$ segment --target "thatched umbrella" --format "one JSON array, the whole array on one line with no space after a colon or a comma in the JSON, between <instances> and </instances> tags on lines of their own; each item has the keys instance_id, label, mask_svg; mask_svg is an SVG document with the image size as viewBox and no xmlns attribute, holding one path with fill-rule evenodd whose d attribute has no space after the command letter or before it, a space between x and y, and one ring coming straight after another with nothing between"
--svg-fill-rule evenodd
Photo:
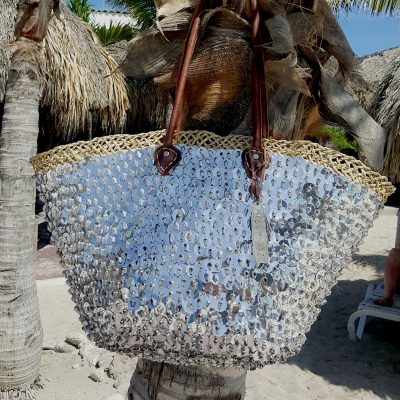
<instances>
[{"instance_id":1,"label":"thatched umbrella","mask_svg":"<svg viewBox=\"0 0 400 400\"><path fill-rule=\"evenodd\" d=\"M130 106L125 78L118 65L102 46L90 27L74 14L69 11L65 5L61 4L59 17L54 16L51 20L47 36L44 42L44 53L45 61L43 66L45 73L45 82L41 99L41 128L40 147L45 148L53 145L102 134L121 133L125 128L127 117L127 112ZM12 39L14 30L15 8L7 4L2 4L0 16L5 20L0 29L0 42L7 43ZM6 78L8 61L7 52L0 50L0 103L3 99Z\"/></svg>"},{"instance_id":2,"label":"thatched umbrella","mask_svg":"<svg viewBox=\"0 0 400 400\"><path fill-rule=\"evenodd\" d=\"M384 163L384 174L394 183L400 183L400 55L392 61L391 65L388 69L388 72L382 81L375 93L371 109L371 115L383 126L387 133L387 146L386 155Z\"/></svg>"},{"instance_id":3,"label":"thatched umbrella","mask_svg":"<svg viewBox=\"0 0 400 400\"><path fill-rule=\"evenodd\" d=\"M397 47L373 53L366 56L360 57L356 59L355 67L351 73L345 88L353 97L357 99L360 104L367 110L371 107L374 95L379 85L383 80L384 76L388 73L390 67L396 58L400 56L400 47Z\"/></svg>"},{"instance_id":4,"label":"thatched umbrella","mask_svg":"<svg viewBox=\"0 0 400 400\"><path fill-rule=\"evenodd\" d=\"M91 132L96 128L106 133L118 133L122 131L126 122L129 105L127 89L124 76L118 68L118 64L110 57L88 25L62 5L60 18L53 18L50 24L48 34L45 40L45 69L48 75L41 106L50 108L50 116L56 129L60 134L62 141L70 141L76 138L78 133Z\"/></svg>"}]
</instances>

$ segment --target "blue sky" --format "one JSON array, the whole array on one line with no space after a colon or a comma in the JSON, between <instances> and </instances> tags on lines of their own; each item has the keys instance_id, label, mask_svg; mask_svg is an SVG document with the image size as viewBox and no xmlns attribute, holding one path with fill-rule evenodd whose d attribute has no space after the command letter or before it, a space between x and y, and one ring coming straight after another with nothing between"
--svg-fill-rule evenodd
<instances>
[{"instance_id":1,"label":"blue sky","mask_svg":"<svg viewBox=\"0 0 400 400\"><path fill-rule=\"evenodd\" d=\"M341 14L339 17L340 24L355 53L360 56L372 53L381 50L393 47L400 46L400 20L399 16L395 17L379 16L372 17L366 10L360 10L347 15Z\"/></svg>"},{"instance_id":2,"label":"blue sky","mask_svg":"<svg viewBox=\"0 0 400 400\"><path fill-rule=\"evenodd\" d=\"M400 46L400 17L387 17L385 16L373 17L366 11L362 10L358 10L347 15L343 14L339 15L339 20L344 31L354 51L358 56L362 56L368 54L381 50L397 46ZM105 0L92 0L91 3L95 9L110 9Z\"/></svg>"}]
</instances>

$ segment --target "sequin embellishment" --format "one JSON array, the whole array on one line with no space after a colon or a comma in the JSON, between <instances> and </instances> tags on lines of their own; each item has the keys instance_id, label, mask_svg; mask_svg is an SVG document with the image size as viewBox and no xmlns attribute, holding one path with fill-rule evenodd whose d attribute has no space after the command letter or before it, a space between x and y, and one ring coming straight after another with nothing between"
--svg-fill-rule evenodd
<instances>
[{"instance_id":1,"label":"sequin embellishment","mask_svg":"<svg viewBox=\"0 0 400 400\"><path fill-rule=\"evenodd\" d=\"M111 350L161 361L191 365L257 367L284 360L299 351L305 341L305 337L344 265L348 262L382 207L382 203L375 193L339 174L303 159L270 153L271 163L266 172L262 202L269 224L268 263L256 264L252 252L250 221L253 202L248 193L248 181L241 164L241 152L234 150L215 150L179 145L183 155L182 161L170 176L161 177L152 163L153 148L116 153L112 155L87 159L37 176L38 188L44 201L53 241L62 256L62 262L72 297L87 335L100 346Z\"/></svg>"}]
</instances>

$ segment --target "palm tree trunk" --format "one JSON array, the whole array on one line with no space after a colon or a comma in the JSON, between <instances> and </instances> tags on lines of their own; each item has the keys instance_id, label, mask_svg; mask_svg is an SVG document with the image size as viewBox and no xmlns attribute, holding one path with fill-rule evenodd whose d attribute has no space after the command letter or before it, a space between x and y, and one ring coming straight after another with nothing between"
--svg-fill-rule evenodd
<instances>
[{"instance_id":1,"label":"palm tree trunk","mask_svg":"<svg viewBox=\"0 0 400 400\"><path fill-rule=\"evenodd\" d=\"M245 388L246 370L231 368L215 368L211 369L199 367L186 367L164 363L155 362L144 359L139 359L131 382L131 386L128 393L128 400L243 400L245 395Z\"/></svg>"},{"instance_id":2,"label":"palm tree trunk","mask_svg":"<svg viewBox=\"0 0 400 400\"><path fill-rule=\"evenodd\" d=\"M29 161L36 151L38 133L40 86L35 71L35 65L29 65L29 61L36 60L36 57L27 58L26 51L19 60L14 53L7 83L0 141L0 307L0 399L33 399L37 388L42 346L42 332L34 274L35 266L37 233L34 208L35 200L35 186L32 167ZM27 51L39 51L35 43Z\"/></svg>"},{"instance_id":3,"label":"palm tree trunk","mask_svg":"<svg viewBox=\"0 0 400 400\"><path fill-rule=\"evenodd\" d=\"M384 158L384 152L386 141L386 134L384 130L361 106L350 94L345 91L343 87L330 78L323 70L320 88L323 101L322 105L326 118L348 128L349 132L354 136L358 144L360 157L363 162L376 171L381 172L383 168Z\"/></svg>"}]
</instances>

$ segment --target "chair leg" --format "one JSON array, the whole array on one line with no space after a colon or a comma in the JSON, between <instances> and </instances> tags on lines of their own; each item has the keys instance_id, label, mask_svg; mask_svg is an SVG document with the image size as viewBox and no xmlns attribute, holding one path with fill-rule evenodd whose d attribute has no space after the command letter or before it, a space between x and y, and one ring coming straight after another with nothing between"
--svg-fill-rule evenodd
<instances>
[{"instance_id":1,"label":"chair leg","mask_svg":"<svg viewBox=\"0 0 400 400\"><path fill-rule=\"evenodd\" d=\"M350 340L353 341L361 340L364 331L366 320L369 312L363 311L357 311L351 315L348 322L348 328ZM375 285L373 284L369 284L366 293L365 300L371 298ZM355 329L355 323L358 317L359 321L356 332Z\"/></svg>"},{"instance_id":2,"label":"chair leg","mask_svg":"<svg viewBox=\"0 0 400 400\"><path fill-rule=\"evenodd\" d=\"M354 314L352 314L349 318L347 326L348 327L348 331L349 337L352 342L356 342L357 341L356 337L355 328L355 320L353 317Z\"/></svg>"},{"instance_id":3,"label":"chair leg","mask_svg":"<svg viewBox=\"0 0 400 400\"><path fill-rule=\"evenodd\" d=\"M359 340L361 340L363 335L364 330L367 317L367 315L364 315L359 318L359 320L358 325L356 333L356 338Z\"/></svg>"},{"instance_id":4,"label":"chair leg","mask_svg":"<svg viewBox=\"0 0 400 400\"><path fill-rule=\"evenodd\" d=\"M365 325L367 314L368 313L363 310L359 311L357 311L352 314L349 318L347 328L348 326L348 331L350 340L354 342L356 342L358 337L359 341L362 337ZM358 323L357 334L355 328L355 323L358 318L360 318L359 325Z\"/></svg>"}]
</instances>

